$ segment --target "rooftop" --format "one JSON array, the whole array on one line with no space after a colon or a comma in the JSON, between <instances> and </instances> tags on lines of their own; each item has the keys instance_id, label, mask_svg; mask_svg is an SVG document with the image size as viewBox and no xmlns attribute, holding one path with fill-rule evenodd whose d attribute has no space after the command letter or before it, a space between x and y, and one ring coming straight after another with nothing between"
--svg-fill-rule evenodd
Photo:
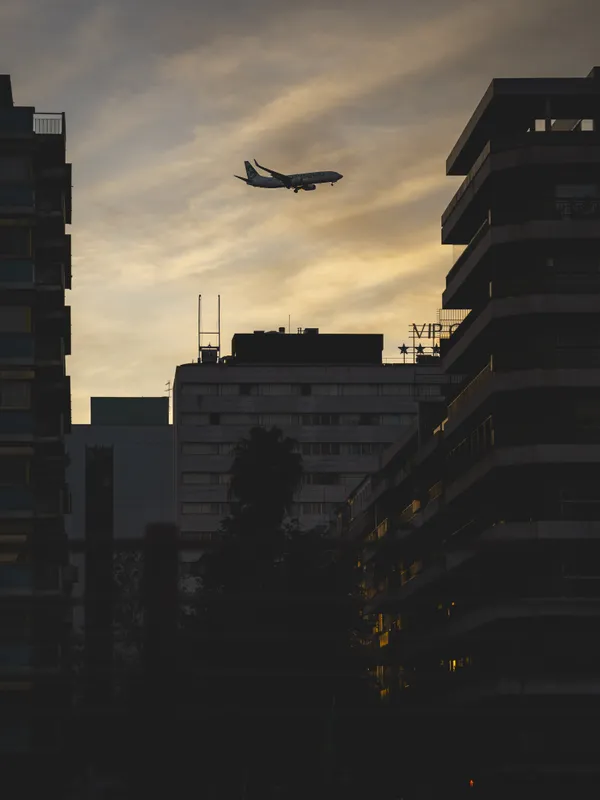
<instances>
[{"instance_id":1,"label":"rooftop","mask_svg":"<svg viewBox=\"0 0 600 800\"><path fill-rule=\"evenodd\" d=\"M536 119L552 118L562 120L600 119L600 67L594 67L586 78L517 78L493 80L456 143L446 162L447 175L466 175L490 138L526 132Z\"/></svg>"},{"instance_id":2,"label":"rooftop","mask_svg":"<svg viewBox=\"0 0 600 800\"><path fill-rule=\"evenodd\" d=\"M321 334L318 328L307 328L295 334L287 334L284 327L277 331L256 331L251 334L235 334L232 340L232 358L236 364L330 364L335 365L382 364L383 334Z\"/></svg>"}]
</instances>

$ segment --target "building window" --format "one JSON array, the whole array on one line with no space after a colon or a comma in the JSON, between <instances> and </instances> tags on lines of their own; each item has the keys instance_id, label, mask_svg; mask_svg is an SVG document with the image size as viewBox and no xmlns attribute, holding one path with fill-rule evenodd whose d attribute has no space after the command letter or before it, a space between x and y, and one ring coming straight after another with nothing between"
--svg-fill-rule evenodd
<instances>
[{"instance_id":1,"label":"building window","mask_svg":"<svg viewBox=\"0 0 600 800\"><path fill-rule=\"evenodd\" d=\"M30 473L28 459L24 457L11 455L6 456L0 455L0 486L17 486L28 485Z\"/></svg>"},{"instance_id":2,"label":"building window","mask_svg":"<svg viewBox=\"0 0 600 800\"><path fill-rule=\"evenodd\" d=\"M214 412L209 414L209 424L212 425L219 425L220 423L220 414L218 413L214 413Z\"/></svg>"},{"instance_id":3,"label":"building window","mask_svg":"<svg viewBox=\"0 0 600 800\"><path fill-rule=\"evenodd\" d=\"M293 394L291 384L261 384L259 387L259 394L266 396L289 396Z\"/></svg>"},{"instance_id":4,"label":"building window","mask_svg":"<svg viewBox=\"0 0 600 800\"><path fill-rule=\"evenodd\" d=\"M205 442L195 442L193 443L183 443L181 449L182 455L219 455L219 443Z\"/></svg>"},{"instance_id":5,"label":"building window","mask_svg":"<svg viewBox=\"0 0 600 800\"><path fill-rule=\"evenodd\" d=\"M239 388L239 394L247 396L254 396L258 394L258 386L254 384L241 384Z\"/></svg>"},{"instance_id":6,"label":"building window","mask_svg":"<svg viewBox=\"0 0 600 800\"><path fill-rule=\"evenodd\" d=\"M0 308L0 332L6 332L27 333L31 331L31 310L29 307L15 306L4 306Z\"/></svg>"},{"instance_id":7,"label":"building window","mask_svg":"<svg viewBox=\"0 0 600 800\"><path fill-rule=\"evenodd\" d=\"M383 414L381 421L383 425L398 425L407 426L413 423L417 416L413 414Z\"/></svg>"},{"instance_id":8,"label":"building window","mask_svg":"<svg viewBox=\"0 0 600 800\"><path fill-rule=\"evenodd\" d=\"M229 513L230 507L230 503L208 502L201 502L197 503L191 502L185 502L181 504L181 511L182 515L224 515Z\"/></svg>"},{"instance_id":9,"label":"building window","mask_svg":"<svg viewBox=\"0 0 600 800\"><path fill-rule=\"evenodd\" d=\"M29 409L31 406L31 383L23 381L0 381L0 408L5 409Z\"/></svg>"},{"instance_id":10,"label":"building window","mask_svg":"<svg viewBox=\"0 0 600 800\"><path fill-rule=\"evenodd\" d=\"M265 427L277 426L282 427L290 426L292 422L292 415L287 414L265 414L263 415L259 415L258 420L258 424Z\"/></svg>"},{"instance_id":11,"label":"building window","mask_svg":"<svg viewBox=\"0 0 600 800\"><path fill-rule=\"evenodd\" d=\"M240 388L238 384L220 384L220 394L228 396L235 395L240 395L239 387Z\"/></svg>"},{"instance_id":12,"label":"building window","mask_svg":"<svg viewBox=\"0 0 600 800\"><path fill-rule=\"evenodd\" d=\"M378 425L380 422L380 414L375 414L363 413L359 415L358 424L361 425Z\"/></svg>"},{"instance_id":13,"label":"building window","mask_svg":"<svg viewBox=\"0 0 600 800\"><path fill-rule=\"evenodd\" d=\"M385 396L412 396L414 392L414 387L410 384L382 384L379 388L380 395Z\"/></svg>"},{"instance_id":14,"label":"building window","mask_svg":"<svg viewBox=\"0 0 600 800\"><path fill-rule=\"evenodd\" d=\"M323 486L332 485L336 485L340 483L340 473L305 473L303 476L303 482L307 485L319 485Z\"/></svg>"},{"instance_id":15,"label":"building window","mask_svg":"<svg viewBox=\"0 0 600 800\"><path fill-rule=\"evenodd\" d=\"M13 156L7 157L0 157L0 182L15 183L24 183L29 181L31 177L31 165L29 160L25 158Z\"/></svg>"},{"instance_id":16,"label":"building window","mask_svg":"<svg viewBox=\"0 0 600 800\"><path fill-rule=\"evenodd\" d=\"M375 384L364 383L360 384L342 384L342 394L345 396L374 396L378 395L378 386Z\"/></svg>"},{"instance_id":17,"label":"building window","mask_svg":"<svg viewBox=\"0 0 600 800\"><path fill-rule=\"evenodd\" d=\"M213 396L219 394L219 384L187 383L183 383L181 387L181 394L187 396Z\"/></svg>"},{"instance_id":18,"label":"building window","mask_svg":"<svg viewBox=\"0 0 600 800\"><path fill-rule=\"evenodd\" d=\"M241 413L225 413L220 415L220 423L218 422L215 423L211 422L211 424L236 425L242 426L257 425L259 424L259 414ZM217 415L212 415L219 417L218 413Z\"/></svg>"},{"instance_id":19,"label":"building window","mask_svg":"<svg viewBox=\"0 0 600 800\"><path fill-rule=\"evenodd\" d=\"M340 393L338 384L316 384L312 386L312 394L318 396L336 396Z\"/></svg>"},{"instance_id":20,"label":"building window","mask_svg":"<svg viewBox=\"0 0 600 800\"><path fill-rule=\"evenodd\" d=\"M562 184L555 187L555 195L559 198L598 198L600 193L598 184Z\"/></svg>"},{"instance_id":21,"label":"building window","mask_svg":"<svg viewBox=\"0 0 600 800\"><path fill-rule=\"evenodd\" d=\"M380 443L349 443L343 445L342 453L346 455L361 456L366 456L376 454L382 451L387 445Z\"/></svg>"},{"instance_id":22,"label":"building window","mask_svg":"<svg viewBox=\"0 0 600 800\"><path fill-rule=\"evenodd\" d=\"M331 426L340 424L340 414L302 414L300 420L302 425L309 426Z\"/></svg>"},{"instance_id":23,"label":"building window","mask_svg":"<svg viewBox=\"0 0 600 800\"><path fill-rule=\"evenodd\" d=\"M184 472L182 475L182 483L186 485L220 485L220 473L198 472Z\"/></svg>"},{"instance_id":24,"label":"building window","mask_svg":"<svg viewBox=\"0 0 600 800\"><path fill-rule=\"evenodd\" d=\"M417 392L419 396L439 396L441 393L441 385L430 384L432 385L421 385L417 387Z\"/></svg>"},{"instance_id":25,"label":"building window","mask_svg":"<svg viewBox=\"0 0 600 800\"><path fill-rule=\"evenodd\" d=\"M314 502L295 503L292 509L292 514L298 516L320 516L332 514L336 507L336 503Z\"/></svg>"},{"instance_id":26,"label":"building window","mask_svg":"<svg viewBox=\"0 0 600 800\"><path fill-rule=\"evenodd\" d=\"M15 225L11 226L0 226L0 256L18 256L27 257L31 255L31 231L28 227L22 226Z\"/></svg>"},{"instance_id":27,"label":"building window","mask_svg":"<svg viewBox=\"0 0 600 800\"><path fill-rule=\"evenodd\" d=\"M316 443L304 442L302 445L302 454L314 456L323 455L340 455L340 443Z\"/></svg>"},{"instance_id":28,"label":"building window","mask_svg":"<svg viewBox=\"0 0 600 800\"><path fill-rule=\"evenodd\" d=\"M300 392L301 396L308 396L312 394L312 388L310 384L301 384L300 387Z\"/></svg>"}]
</instances>

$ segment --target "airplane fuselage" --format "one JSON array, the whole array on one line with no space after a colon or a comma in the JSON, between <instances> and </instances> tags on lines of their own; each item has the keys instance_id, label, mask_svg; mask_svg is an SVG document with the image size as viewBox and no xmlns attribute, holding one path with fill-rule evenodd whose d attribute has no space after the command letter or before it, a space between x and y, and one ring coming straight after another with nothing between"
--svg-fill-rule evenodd
<instances>
[{"instance_id":1,"label":"airplane fuselage","mask_svg":"<svg viewBox=\"0 0 600 800\"><path fill-rule=\"evenodd\" d=\"M317 172L293 174L289 176L291 185L290 187L286 187L284 183L277 178L262 176L259 175L248 181L248 185L260 188L297 188L301 189L307 186L313 186L319 184L329 183L334 184L343 177L337 172L333 171L324 171L322 172Z\"/></svg>"},{"instance_id":2,"label":"airplane fuselage","mask_svg":"<svg viewBox=\"0 0 600 800\"><path fill-rule=\"evenodd\" d=\"M300 191L311 191L316 189L318 184L329 183L333 185L343 177L338 171L325 171L290 174L281 173L262 166L255 160L256 167L268 173L269 176L261 175L248 160L244 162L246 169L246 178L236 175L235 177L256 188L281 188L292 189L296 194Z\"/></svg>"}]
</instances>

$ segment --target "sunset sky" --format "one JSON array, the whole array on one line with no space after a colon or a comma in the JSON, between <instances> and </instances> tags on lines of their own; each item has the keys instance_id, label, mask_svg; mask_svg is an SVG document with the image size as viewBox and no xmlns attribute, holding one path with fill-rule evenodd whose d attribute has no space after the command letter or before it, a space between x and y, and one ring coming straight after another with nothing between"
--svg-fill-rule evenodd
<instances>
[{"instance_id":1,"label":"sunset sky","mask_svg":"<svg viewBox=\"0 0 600 800\"><path fill-rule=\"evenodd\" d=\"M73 353L67 364L72 377L73 422L88 422L90 395L161 395L177 364L196 359L197 294L203 293L206 328L215 326L217 293L222 297L223 355L229 352L232 333L288 326L317 327L326 332L384 332L387 356L395 356L411 322L435 320L452 249L440 246L440 216L461 179L445 177L444 160L493 77L584 76L600 61L600 4L595 0L468 0L301 0L194 0L2 0L0 7L0 72L11 73L15 103L67 114L67 156L73 164L73 291L69 294L73 323ZM308 193L251 189L232 177L252 158L282 172L331 169L345 175L340 184Z\"/></svg>"}]
</instances>

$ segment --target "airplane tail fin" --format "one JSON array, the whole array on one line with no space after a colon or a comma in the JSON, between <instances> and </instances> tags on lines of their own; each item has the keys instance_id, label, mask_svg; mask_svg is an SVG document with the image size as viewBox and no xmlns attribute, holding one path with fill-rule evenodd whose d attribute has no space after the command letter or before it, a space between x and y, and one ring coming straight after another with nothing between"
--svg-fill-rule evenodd
<instances>
[{"instance_id":1,"label":"airplane tail fin","mask_svg":"<svg viewBox=\"0 0 600 800\"><path fill-rule=\"evenodd\" d=\"M260 176L258 173L249 161L244 162L245 165L247 176L250 181Z\"/></svg>"},{"instance_id":2,"label":"airplane tail fin","mask_svg":"<svg viewBox=\"0 0 600 800\"><path fill-rule=\"evenodd\" d=\"M234 177L235 177L245 182L245 183L249 183L248 179L238 175L234 175Z\"/></svg>"}]
</instances>

